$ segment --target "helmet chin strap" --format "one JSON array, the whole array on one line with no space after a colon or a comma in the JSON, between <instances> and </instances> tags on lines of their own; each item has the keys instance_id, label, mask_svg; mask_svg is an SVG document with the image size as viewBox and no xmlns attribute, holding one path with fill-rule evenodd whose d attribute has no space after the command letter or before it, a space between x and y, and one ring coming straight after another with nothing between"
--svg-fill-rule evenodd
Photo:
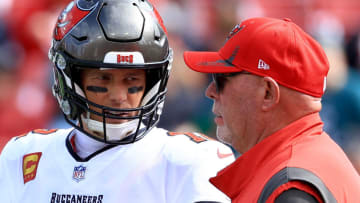
<instances>
[{"instance_id":1,"label":"helmet chin strap","mask_svg":"<svg viewBox=\"0 0 360 203\"><path fill-rule=\"evenodd\" d=\"M136 119L120 124L110 124L106 123L106 140L111 141L118 141L123 139L136 132L136 130L138 126L139 119ZM104 135L103 128L103 123L92 119L90 119L90 114L88 113L86 118L85 119L82 115L82 120L83 120L85 124L87 129L97 135ZM141 124L140 129L145 125Z\"/></svg>"}]
</instances>

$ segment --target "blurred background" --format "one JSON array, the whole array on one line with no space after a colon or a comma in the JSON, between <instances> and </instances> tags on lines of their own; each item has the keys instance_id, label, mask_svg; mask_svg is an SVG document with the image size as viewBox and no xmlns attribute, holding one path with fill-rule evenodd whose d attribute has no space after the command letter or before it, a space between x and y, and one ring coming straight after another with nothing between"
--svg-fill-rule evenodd
<instances>
[{"instance_id":1,"label":"blurred background","mask_svg":"<svg viewBox=\"0 0 360 203\"><path fill-rule=\"evenodd\" d=\"M168 91L163 114L159 126L174 131L198 131L215 138L215 126L211 112L212 102L204 96L204 92L210 81L208 75L194 72L187 69L182 58L183 50L204 50L217 51L225 42L225 38L235 25L250 17L264 16L280 18L289 18L318 40L326 51L330 62L330 69L327 90L323 98L323 108L321 116L325 124L325 129L344 150L360 173L360 0L151 0L161 15L168 30L170 44L174 51L174 63L168 86ZM47 58L47 52L50 46L52 31L57 17L70 0L1 0L0 5L0 150L11 137L20 135L37 128L65 128L70 127L65 122L51 93L52 77L52 68Z\"/></svg>"}]
</instances>

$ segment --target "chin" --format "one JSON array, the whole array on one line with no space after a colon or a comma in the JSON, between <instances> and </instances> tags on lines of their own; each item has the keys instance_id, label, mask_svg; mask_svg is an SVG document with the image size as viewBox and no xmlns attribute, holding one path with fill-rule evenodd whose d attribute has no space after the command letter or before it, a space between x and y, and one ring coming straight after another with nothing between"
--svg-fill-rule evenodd
<instances>
[{"instance_id":1,"label":"chin","mask_svg":"<svg viewBox=\"0 0 360 203\"><path fill-rule=\"evenodd\" d=\"M217 126L216 137L217 135L218 140L224 143L228 144L232 144L232 139L230 131L224 126Z\"/></svg>"}]
</instances>

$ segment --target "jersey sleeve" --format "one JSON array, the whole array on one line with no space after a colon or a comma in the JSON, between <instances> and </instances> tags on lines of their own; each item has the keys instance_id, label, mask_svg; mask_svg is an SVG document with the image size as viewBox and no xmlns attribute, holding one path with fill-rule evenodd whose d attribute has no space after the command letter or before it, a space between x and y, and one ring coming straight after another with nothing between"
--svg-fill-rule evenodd
<instances>
[{"instance_id":1,"label":"jersey sleeve","mask_svg":"<svg viewBox=\"0 0 360 203\"><path fill-rule=\"evenodd\" d=\"M19 166L20 161L17 157L16 149L16 145L15 143L17 138L12 138L6 145L3 149L0 155L0 198L2 203L14 203L16 202L15 198L16 196L15 191L18 191L18 188L16 188L16 183L20 182L22 178L21 173L18 171L22 169Z\"/></svg>"},{"instance_id":2,"label":"jersey sleeve","mask_svg":"<svg viewBox=\"0 0 360 203\"><path fill-rule=\"evenodd\" d=\"M214 140L207 140L203 142L192 141L188 144L184 143L185 149L179 149L182 144L180 137L175 146L173 146L173 154L181 154L180 158L171 158L172 163L168 165L167 184L167 202L177 203L188 202L220 202L222 203L231 202L229 198L223 193L212 185L209 181L210 178L216 176L217 172L224 168L229 164L234 161L234 156L230 148Z\"/></svg>"},{"instance_id":3,"label":"jersey sleeve","mask_svg":"<svg viewBox=\"0 0 360 203\"><path fill-rule=\"evenodd\" d=\"M26 178L28 179L30 174L26 177L25 172L30 170L27 170L34 167L31 165L33 160L31 158L26 160L27 155L37 154L31 150L34 146L34 142L36 139L36 135L42 135L49 132L55 132L55 130L49 131L42 129L38 129L22 135L21 136L13 137L5 146L2 151L0 155L0 195L1 203L15 203L21 201L18 200L19 196L23 191L25 187Z\"/></svg>"}]
</instances>

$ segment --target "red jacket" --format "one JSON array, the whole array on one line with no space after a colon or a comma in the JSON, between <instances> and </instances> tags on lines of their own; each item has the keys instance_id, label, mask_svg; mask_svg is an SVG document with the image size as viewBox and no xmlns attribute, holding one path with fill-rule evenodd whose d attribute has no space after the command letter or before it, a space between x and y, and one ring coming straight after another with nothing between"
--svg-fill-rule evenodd
<instances>
[{"instance_id":1,"label":"red jacket","mask_svg":"<svg viewBox=\"0 0 360 203\"><path fill-rule=\"evenodd\" d=\"M218 173L216 177L210 179L209 181L231 198L233 203L273 202L278 195L290 188L296 188L312 194L320 201L327 202L350 203L360 202L360 177L342 150L322 129L323 124L318 113L303 117L263 140L245 153L229 166Z\"/></svg>"}]
</instances>

